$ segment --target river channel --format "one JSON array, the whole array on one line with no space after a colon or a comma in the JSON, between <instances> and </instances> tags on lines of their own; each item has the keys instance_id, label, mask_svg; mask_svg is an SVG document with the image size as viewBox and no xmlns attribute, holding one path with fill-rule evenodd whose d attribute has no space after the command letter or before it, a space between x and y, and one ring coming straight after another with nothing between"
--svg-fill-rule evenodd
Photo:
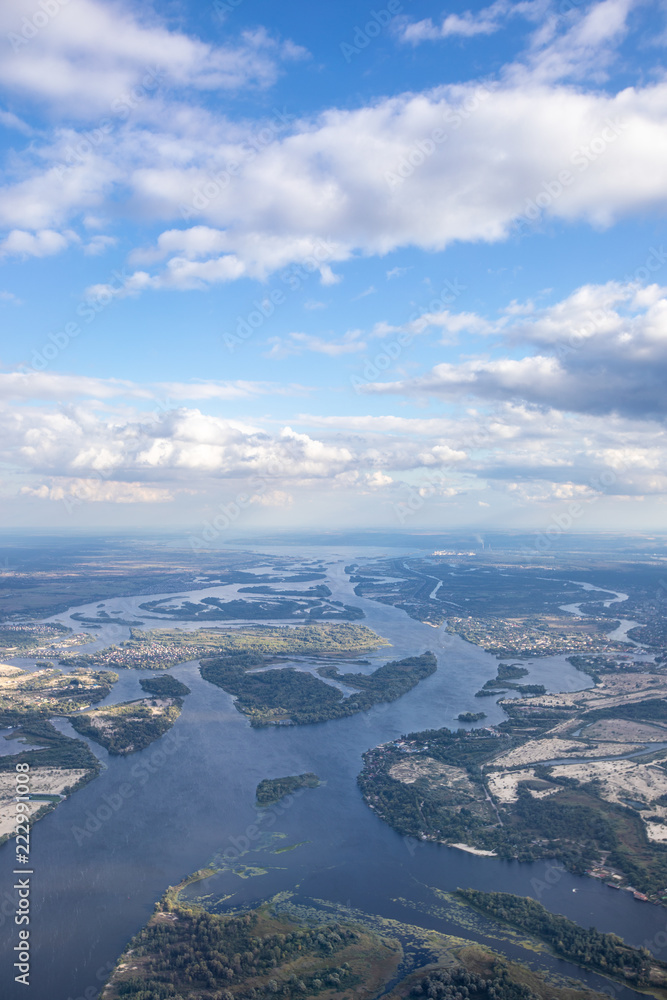
<instances>
[{"instance_id":1,"label":"river channel","mask_svg":"<svg viewBox=\"0 0 667 1000\"><path fill-rule=\"evenodd\" d=\"M662 958L667 957L667 910L638 901L595 880L556 870L550 863L520 864L402 838L367 809L355 784L364 750L410 731L456 725L456 714L480 708L473 694L497 672L496 658L444 630L414 621L398 609L355 596L343 568L348 562L381 554L373 549L262 549L271 554L326 560L326 582L336 599L363 608L365 623L393 644L367 657L371 670L384 661L431 650L438 656L438 671L398 701L349 718L311 726L252 729L225 692L201 680L196 662L182 664L169 671L192 689L179 720L168 734L145 750L127 757L114 757L92 744L104 767L103 773L35 825L32 832L31 989L13 983L12 949L19 938L7 905L0 915L0 994L8 1000L29 996L36 1000L92 1000L130 937L145 923L164 890L213 860L237 859L256 873L224 871L197 886L197 892L215 899L226 896L228 906L248 905L286 889L301 903L324 899L362 911L484 940L485 930L464 931L445 913L435 911L433 889L448 890L463 886L529 895L584 925L618 933L635 946L646 944ZM324 783L271 811L257 811L253 804L260 779L308 771L316 772ZM558 656L527 662L529 682L544 684L552 692L589 687L590 679ZM12 840L0 848L0 901L15 901ZM148 672L126 671L107 700L110 704L142 696L138 680ZM539 963L604 990L605 980L545 955ZM104 610L121 612L123 618L145 620L139 607L148 596L108 600ZM95 648L128 638L128 627L107 624L93 632ZM52 619L83 629L69 614L95 615L97 605L80 606ZM232 596L238 588L210 586L181 596ZM534 963L536 954L489 938L491 944ZM484 702L489 724L503 720L503 710L489 699ZM626 998L639 996L632 991L607 985L608 993ZM167 621L165 627L195 628L196 624ZM34 670L34 659L13 661Z\"/></svg>"}]
</instances>

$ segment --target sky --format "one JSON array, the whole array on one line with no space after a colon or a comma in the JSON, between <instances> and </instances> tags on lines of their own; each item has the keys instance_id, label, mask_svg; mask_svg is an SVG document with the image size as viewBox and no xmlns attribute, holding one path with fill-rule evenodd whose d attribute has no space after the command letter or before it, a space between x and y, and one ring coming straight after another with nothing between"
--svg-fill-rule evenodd
<instances>
[{"instance_id":1,"label":"sky","mask_svg":"<svg viewBox=\"0 0 667 1000\"><path fill-rule=\"evenodd\" d=\"M323 1L195 0L5 0L0 7L0 324L0 441L2 522L9 527L178 529L194 548L259 528L336 530L348 527L535 531L541 538L572 531L661 531L667 527L667 229L667 77L664 66L667 20L665 0L497 0L489 5L418 0Z\"/></svg>"}]
</instances>

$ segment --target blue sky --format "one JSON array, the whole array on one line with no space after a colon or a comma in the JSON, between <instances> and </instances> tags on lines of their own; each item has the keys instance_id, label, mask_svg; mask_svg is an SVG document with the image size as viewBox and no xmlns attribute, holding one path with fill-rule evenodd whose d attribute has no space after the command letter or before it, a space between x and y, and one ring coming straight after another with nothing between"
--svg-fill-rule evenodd
<instances>
[{"instance_id":1,"label":"blue sky","mask_svg":"<svg viewBox=\"0 0 667 1000\"><path fill-rule=\"evenodd\" d=\"M5 524L40 527L177 527L190 539L274 526L565 530L661 530L666 511L667 251L664 246L667 191L667 87L663 59L667 29L665 4L618 0L439 5L428 0L281 4L264 0L135 3L104 0L6 0L0 12L0 130L3 164L0 190L2 497Z\"/></svg>"}]
</instances>

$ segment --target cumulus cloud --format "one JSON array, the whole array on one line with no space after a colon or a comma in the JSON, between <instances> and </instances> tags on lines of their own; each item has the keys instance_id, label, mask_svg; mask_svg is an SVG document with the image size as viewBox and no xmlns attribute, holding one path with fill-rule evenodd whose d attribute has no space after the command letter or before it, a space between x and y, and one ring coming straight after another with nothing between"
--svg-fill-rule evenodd
<instances>
[{"instance_id":1,"label":"cumulus cloud","mask_svg":"<svg viewBox=\"0 0 667 1000\"><path fill-rule=\"evenodd\" d=\"M303 57L305 51L291 43L283 44L270 37L264 29L244 32L237 45L214 46L169 28L147 12L139 13L127 3L103 3L98 0L78 0L74 6L55 0L46 11L28 0L7 0L0 8L0 31L8 43L0 68L0 81L14 90L76 117L113 112L114 104L132 106L134 87L154 91L163 79L169 86L202 90L236 89L242 86L267 86L275 81L280 60Z\"/></svg>"},{"instance_id":2,"label":"cumulus cloud","mask_svg":"<svg viewBox=\"0 0 667 1000\"><path fill-rule=\"evenodd\" d=\"M129 262L136 269L112 295L137 294L145 290L203 288L248 277L261 280L296 263L310 261L325 285L338 280L332 267L359 254L380 255L410 245L435 253L458 241L499 241L515 235L517 223L533 223L536 218L608 226L628 213L664 209L667 202L667 86L662 79L612 93L571 86L565 78L603 64L601 53L613 53L626 28L628 0L603 0L587 10L547 24L536 34L524 58L501 71L496 81L471 82L383 98L355 110L333 108L299 121L278 110L268 122L230 122L224 115L173 96L150 96L127 116L110 112L106 125L80 133L64 126L36 139L14 159L0 194L0 223L22 235L10 235L23 252L55 252L68 244L67 228L93 216L140 217L165 227L153 245L135 249ZM18 87L44 86L55 99L98 100L135 79L139 66L158 65L171 80L198 90L225 85L228 53L131 14L128 8L81 0L83 7L68 6L6 65L7 80ZM280 46L260 31L241 42L263 60L279 58ZM0 15L7 30L24 8L15 0ZM60 67L54 77L43 68L41 45ZM482 14L490 24L504 6L495 4ZM85 245L89 251L104 248L99 238ZM246 80L254 63L241 60ZM89 72L97 75L88 88L85 78ZM508 15L525 5L506 6Z\"/></svg>"},{"instance_id":3,"label":"cumulus cloud","mask_svg":"<svg viewBox=\"0 0 667 1000\"><path fill-rule=\"evenodd\" d=\"M491 412L474 411L434 418L367 416L298 417L298 425L267 430L262 424L214 417L197 409L158 409L147 421L146 414L122 412L99 413L83 407L17 407L0 410L0 460L10 461L28 484L26 495L54 499L77 495L73 484L88 483L98 499L110 502L167 502L185 492L206 493L224 481L238 483L267 499L269 506L289 506L296 489L326 492L333 488L361 495L372 493L391 502L406 488L443 502L471 490L492 489L523 503L595 496L605 493L621 496L661 495L667 491L667 436L661 423L612 415L570 414L511 403L498 403Z\"/></svg>"},{"instance_id":4,"label":"cumulus cloud","mask_svg":"<svg viewBox=\"0 0 667 1000\"><path fill-rule=\"evenodd\" d=\"M53 255L61 252L72 242L78 242L78 237L72 232L61 233L48 229L40 230L34 233L16 229L11 231L5 239L0 242L0 256L33 257L44 257Z\"/></svg>"},{"instance_id":5,"label":"cumulus cloud","mask_svg":"<svg viewBox=\"0 0 667 1000\"><path fill-rule=\"evenodd\" d=\"M641 417L665 416L667 409L667 289L654 285L640 288L636 283L610 282L604 285L586 285L555 305L527 314L509 323L507 313L495 326L496 331L503 330L507 347L530 345L539 352L524 357L472 358L463 362L438 364L426 375L403 381L368 385L363 392L434 395L445 399L520 400L543 407L595 414L617 413ZM656 268L663 250L656 250ZM494 323L486 321L487 328L494 330Z\"/></svg>"},{"instance_id":6,"label":"cumulus cloud","mask_svg":"<svg viewBox=\"0 0 667 1000\"><path fill-rule=\"evenodd\" d=\"M263 278L295 262L312 258L325 283L332 281L331 265L357 254L383 254L407 245L438 252L457 240L500 241L514 234L516 223L540 218L608 225L627 213L666 206L667 194L667 84L660 83L613 94L582 92L558 85L507 83L492 87L458 85L384 100L358 111L330 111L275 141L241 164L235 176L225 183L210 181L224 167L187 138L182 151L187 165L165 162L150 142L142 152L154 163L128 167L123 178L134 199L159 215L175 217L209 181L212 196L190 212L200 220L196 226L165 230L154 246L135 256L138 262L167 261L161 270L137 270L127 288L190 288L247 277ZM642 185L627 183L632 176L642 176ZM122 142L114 156L123 159Z\"/></svg>"},{"instance_id":7,"label":"cumulus cloud","mask_svg":"<svg viewBox=\"0 0 667 1000\"><path fill-rule=\"evenodd\" d=\"M503 25L505 18L513 13L527 12L533 5L526 3L513 4L503 0L497 0L493 4L475 13L466 10L463 14L447 14L437 26L430 17L416 22L403 17L398 24L397 34L401 41L413 44L417 44L424 41L444 39L456 36L469 38L478 35L488 35L497 32Z\"/></svg>"}]
</instances>

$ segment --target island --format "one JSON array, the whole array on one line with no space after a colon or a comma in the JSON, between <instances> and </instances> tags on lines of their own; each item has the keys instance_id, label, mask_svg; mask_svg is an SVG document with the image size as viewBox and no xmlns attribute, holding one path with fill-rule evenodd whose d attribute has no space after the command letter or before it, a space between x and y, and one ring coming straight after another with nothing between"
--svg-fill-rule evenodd
<instances>
[{"instance_id":1,"label":"island","mask_svg":"<svg viewBox=\"0 0 667 1000\"><path fill-rule=\"evenodd\" d=\"M244 592L254 596L250 599L231 599L225 600L215 597L205 597L196 603L188 599L164 598L143 603L140 608L150 620L155 620L157 615L165 619L208 622L215 621L287 619L292 620L359 620L365 616L360 608L328 599L324 592L331 593L327 587L318 588L318 592L308 594L302 591L279 592L265 586L244 588Z\"/></svg>"},{"instance_id":2,"label":"island","mask_svg":"<svg viewBox=\"0 0 667 1000\"><path fill-rule=\"evenodd\" d=\"M358 783L368 805L399 832L485 854L528 861L557 857L568 870L602 879L610 885L634 893L636 899L667 903L667 752L661 746L667 739L667 677L659 669L643 670L636 665L633 669L605 671L593 687L582 691L541 695L500 702L510 718L493 728L452 731L445 729L415 732L366 752Z\"/></svg>"},{"instance_id":3,"label":"island","mask_svg":"<svg viewBox=\"0 0 667 1000\"><path fill-rule=\"evenodd\" d=\"M180 714L183 703L181 698L162 697L160 698L148 698L92 710L71 716L69 720L76 731L98 743L114 755L125 755L143 749L159 738L171 728Z\"/></svg>"},{"instance_id":4,"label":"island","mask_svg":"<svg viewBox=\"0 0 667 1000\"><path fill-rule=\"evenodd\" d=\"M265 806L274 804L284 797L301 789L318 787L321 783L319 777L310 771L300 775L271 779L264 779L257 785L256 796L258 805Z\"/></svg>"},{"instance_id":5,"label":"island","mask_svg":"<svg viewBox=\"0 0 667 1000\"><path fill-rule=\"evenodd\" d=\"M369 674L353 673L340 674L336 668L330 666L320 669L324 676L356 690L346 697L340 689L304 671L299 671L291 667L267 669L268 660L256 654L234 654L203 661L200 668L202 677L236 697L236 708L250 719L252 726L310 724L348 716L367 710L377 704L396 700L437 670L437 660L430 651L421 655L387 663Z\"/></svg>"},{"instance_id":6,"label":"island","mask_svg":"<svg viewBox=\"0 0 667 1000\"><path fill-rule=\"evenodd\" d=\"M649 949L630 947L617 934L602 933L593 928L585 929L562 915L550 913L543 905L532 899L503 892L487 892L470 889L459 889L457 895L467 903L485 914L522 931L526 931L547 944L554 953L582 967L604 974L640 990L649 987L655 995L667 995L667 964L653 957Z\"/></svg>"},{"instance_id":7,"label":"island","mask_svg":"<svg viewBox=\"0 0 667 1000\"><path fill-rule=\"evenodd\" d=\"M160 697L171 697L176 698L183 697L191 693L191 689L171 675L166 674L151 678L142 678L139 683L143 690L152 695Z\"/></svg>"},{"instance_id":8,"label":"island","mask_svg":"<svg viewBox=\"0 0 667 1000\"><path fill-rule=\"evenodd\" d=\"M219 913L179 898L180 889L200 876L196 874L180 886L168 890L143 930L130 941L102 991L101 1000L267 1000L318 997L329 1000L382 996L389 1000L466 998L470 1000L604 1000L601 994L503 957L489 948L461 938L363 914L333 915L321 909L305 908L277 898L252 908ZM622 946L630 963L634 960L634 949Z\"/></svg>"},{"instance_id":9,"label":"island","mask_svg":"<svg viewBox=\"0 0 667 1000\"><path fill-rule=\"evenodd\" d=\"M458 721L469 723L473 723L481 720L486 718L486 713L482 712L466 712L462 713L459 713L457 717Z\"/></svg>"},{"instance_id":10,"label":"island","mask_svg":"<svg viewBox=\"0 0 667 1000\"><path fill-rule=\"evenodd\" d=\"M294 626L243 626L233 629L215 628L186 631L177 628L148 630L130 629L130 639L95 653L60 658L61 664L69 666L105 666L114 668L165 669L187 661L235 652L263 655L302 655L351 656L390 644L364 625L322 623Z\"/></svg>"}]
</instances>

